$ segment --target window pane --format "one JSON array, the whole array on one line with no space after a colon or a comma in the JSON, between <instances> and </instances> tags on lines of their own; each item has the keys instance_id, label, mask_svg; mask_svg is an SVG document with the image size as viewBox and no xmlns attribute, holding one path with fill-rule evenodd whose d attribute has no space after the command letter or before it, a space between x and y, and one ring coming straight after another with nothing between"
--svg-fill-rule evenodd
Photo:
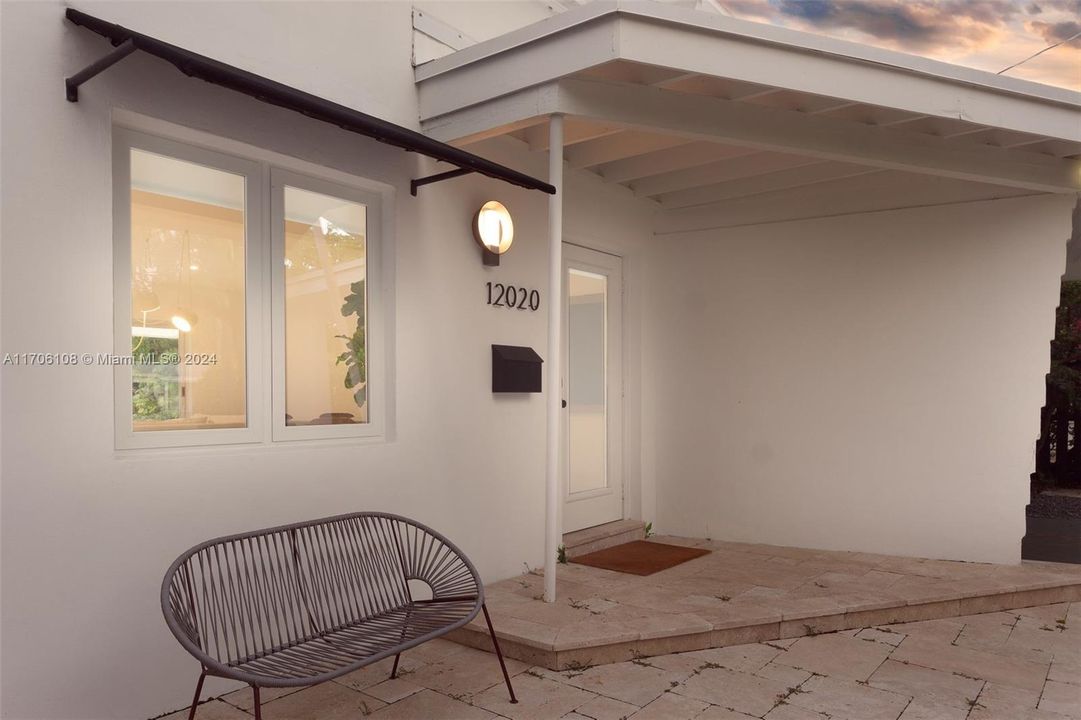
<instances>
[{"instance_id":1,"label":"window pane","mask_svg":"<svg viewBox=\"0 0 1081 720\"><path fill-rule=\"evenodd\" d=\"M362 204L288 186L284 188L284 232L286 396L285 421L288 426L368 423L367 370L366 207Z\"/></svg>"},{"instance_id":2,"label":"window pane","mask_svg":"<svg viewBox=\"0 0 1081 720\"><path fill-rule=\"evenodd\" d=\"M242 176L138 150L131 150L131 200L132 410L134 431L235 428L247 426L245 387L245 180Z\"/></svg>"}]
</instances>

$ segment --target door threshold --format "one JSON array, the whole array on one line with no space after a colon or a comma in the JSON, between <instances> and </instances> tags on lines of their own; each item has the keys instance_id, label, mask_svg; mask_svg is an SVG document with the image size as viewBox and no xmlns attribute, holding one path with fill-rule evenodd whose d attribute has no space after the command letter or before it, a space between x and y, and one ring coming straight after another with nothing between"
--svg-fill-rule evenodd
<instances>
[{"instance_id":1,"label":"door threshold","mask_svg":"<svg viewBox=\"0 0 1081 720\"><path fill-rule=\"evenodd\" d=\"M646 537L644 521L624 519L564 534L562 539L567 558L569 559L636 540L641 540Z\"/></svg>"}]
</instances>

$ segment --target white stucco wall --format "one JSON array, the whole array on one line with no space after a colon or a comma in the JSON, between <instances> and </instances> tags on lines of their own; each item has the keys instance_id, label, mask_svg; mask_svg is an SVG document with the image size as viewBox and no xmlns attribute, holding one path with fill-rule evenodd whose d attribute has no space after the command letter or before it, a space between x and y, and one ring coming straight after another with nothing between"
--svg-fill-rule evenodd
<instances>
[{"instance_id":1,"label":"white stucco wall","mask_svg":"<svg viewBox=\"0 0 1081 720\"><path fill-rule=\"evenodd\" d=\"M656 479L657 527L676 534L809 547L998 562L1018 561L1039 417L1073 199L1061 195L866 214L656 238L648 257L644 375L652 379L643 405L645 477Z\"/></svg>"},{"instance_id":2,"label":"white stucco wall","mask_svg":"<svg viewBox=\"0 0 1081 720\"><path fill-rule=\"evenodd\" d=\"M389 184L396 189L394 242L386 247L391 261L393 432L388 442L369 445L341 442L122 454L113 450L111 369L102 367L3 368L0 471L2 543L2 714L3 718L141 718L189 703L198 668L164 627L157 600L162 573L175 556L196 542L218 535L352 510L382 509L414 517L445 532L472 557L487 580L510 576L543 562L544 397L496 397L490 391L490 344L529 344L546 358L546 196L473 176L424 188L418 198L409 197L408 179L438 169L424 159L181 75L168 64L136 53L83 87L78 105L65 102L61 79L109 51L108 42L64 21L60 2L2 5L2 117L2 253L0 346L4 352L108 352L112 334L111 113L120 108ZM317 23L309 4L79 4L81 9L400 123L417 124L411 69L409 4L320 4ZM638 272L637 250L649 236L649 210L622 193L571 173L568 179L567 231L627 255L629 272ZM517 220L515 245L498 269L483 268L469 230L473 211L491 197L507 203ZM542 311L530 313L487 307L484 283L490 279L541 289ZM494 142L484 152L543 178L546 159ZM214 694L226 686L214 681L205 691Z\"/></svg>"},{"instance_id":3,"label":"white stucco wall","mask_svg":"<svg viewBox=\"0 0 1081 720\"><path fill-rule=\"evenodd\" d=\"M136 53L83 87L79 104L65 103L61 79L109 50L105 40L65 22L59 2L0 3L0 352L108 352L112 334L111 126L114 111L166 120L162 132L202 131L395 187L393 244L388 244L390 364L394 403L389 441L134 453L113 451L112 370L103 367L5 368L0 376L1 715L6 718L141 718L188 703L198 668L166 630L157 603L161 573L180 551L211 536L356 509L385 509L433 524L460 544L490 581L543 562L544 397L494 397L489 390L490 343L531 345L546 358L546 196L470 176L408 194L408 179L438 169L428 161L181 75L167 64ZM592 177L567 173L565 238L624 257L625 505L627 516L653 520L659 530L723 538L973 559L1016 559L1071 202L1046 198L876 214L652 239L651 207ZM418 124L410 60L410 6L406 3L320 3L317 23L308 3L76 3L78 8L407 126ZM516 244L497 270L482 267L468 228L472 212L491 197L505 202L516 217ZM541 289L542 311L524 314L485 306L484 283L489 279ZM481 153L543 178L547 159L508 140L476 147Z\"/></svg>"}]
</instances>

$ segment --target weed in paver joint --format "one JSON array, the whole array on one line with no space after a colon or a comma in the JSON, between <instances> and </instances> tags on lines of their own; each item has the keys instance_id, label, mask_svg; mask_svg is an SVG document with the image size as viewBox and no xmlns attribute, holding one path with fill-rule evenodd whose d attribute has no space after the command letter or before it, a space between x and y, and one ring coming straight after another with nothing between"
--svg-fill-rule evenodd
<instances>
[{"instance_id":1,"label":"weed in paver joint","mask_svg":"<svg viewBox=\"0 0 1081 720\"><path fill-rule=\"evenodd\" d=\"M985 706L978 703L978 698L966 698L966 702L969 708L973 710L977 708L985 709Z\"/></svg>"},{"instance_id":2,"label":"weed in paver joint","mask_svg":"<svg viewBox=\"0 0 1081 720\"><path fill-rule=\"evenodd\" d=\"M713 662L707 661L695 669L692 673L692 675L698 675L703 671L709 669L722 669L723 666Z\"/></svg>"},{"instance_id":3,"label":"weed in paver joint","mask_svg":"<svg viewBox=\"0 0 1081 720\"><path fill-rule=\"evenodd\" d=\"M719 600L723 602L728 602L732 599L730 595L715 595L714 597Z\"/></svg>"},{"instance_id":4,"label":"weed in paver joint","mask_svg":"<svg viewBox=\"0 0 1081 720\"><path fill-rule=\"evenodd\" d=\"M589 663L584 663L576 660L568 662L563 671L563 676L569 679L579 676L592 667Z\"/></svg>"},{"instance_id":5,"label":"weed in paver joint","mask_svg":"<svg viewBox=\"0 0 1081 720\"><path fill-rule=\"evenodd\" d=\"M637 649L632 649L632 664L644 667L648 667L658 669L662 669L646 661L647 656L642 653Z\"/></svg>"},{"instance_id":6,"label":"weed in paver joint","mask_svg":"<svg viewBox=\"0 0 1081 720\"><path fill-rule=\"evenodd\" d=\"M805 692L799 686L787 687L786 693L780 693L775 696L776 701L774 707L775 708L779 706L788 704L788 698L795 694Z\"/></svg>"},{"instance_id":7,"label":"weed in paver joint","mask_svg":"<svg viewBox=\"0 0 1081 720\"><path fill-rule=\"evenodd\" d=\"M602 614L600 613L602 612L591 609L586 602L573 599L574 598L568 598L569 604L571 608L578 609L586 610L591 613L589 614L596 615Z\"/></svg>"},{"instance_id":8,"label":"weed in paver joint","mask_svg":"<svg viewBox=\"0 0 1081 720\"><path fill-rule=\"evenodd\" d=\"M557 562L561 564L568 564L568 560L566 552L566 548L564 545L560 545L557 550Z\"/></svg>"}]
</instances>

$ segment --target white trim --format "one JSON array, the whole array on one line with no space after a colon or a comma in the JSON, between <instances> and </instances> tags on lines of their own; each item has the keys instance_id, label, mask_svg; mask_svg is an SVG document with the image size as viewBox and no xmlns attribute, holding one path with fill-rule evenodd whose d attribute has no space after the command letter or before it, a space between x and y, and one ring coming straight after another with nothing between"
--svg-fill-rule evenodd
<instances>
[{"instance_id":1,"label":"white trim","mask_svg":"<svg viewBox=\"0 0 1081 720\"><path fill-rule=\"evenodd\" d=\"M675 72L706 75L902 110L920 115L959 119L983 125L1071 140L1081 140L1081 93L806 33L658 4L595 2L415 68L422 124L426 130L438 126L431 121L446 115L482 105L529 88L559 80L615 59L667 68Z\"/></svg>"},{"instance_id":2,"label":"white trim","mask_svg":"<svg viewBox=\"0 0 1081 720\"><path fill-rule=\"evenodd\" d=\"M415 69L416 81L421 82L500 54L536 43L552 36L601 20L631 19L658 25L667 25L709 36L729 36L741 42L769 45L788 52L825 55L850 64L867 64L956 84L969 85L1000 93L1012 94L1053 103L1081 106L1081 92L961 66L924 57L773 25L706 13L664 4L621 0L599 0L576 8L421 65ZM661 46L660 50L671 51L672 46Z\"/></svg>"},{"instance_id":3,"label":"white trim","mask_svg":"<svg viewBox=\"0 0 1081 720\"><path fill-rule=\"evenodd\" d=\"M119 356L131 355L131 228L130 155L132 148L158 154L243 176L245 181L244 238L245 266L245 428L135 431L133 425L131 390L132 366L120 363L114 367L114 416L115 444L117 449L133 449L247 443L260 442L264 436L265 404L259 348L264 346L264 327L261 298L264 275L264 213L260 184L261 166L254 161L121 127L113 127L113 199L114 221L113 253L114 283L114 353Z\"/></svg>"},{"instance_id":4,"label":"white trim","mask_svg":"<svg viewBox=\"0 0 1081 720\"><path fill-rule=\"evenodd\" d=\"M272 365L275 369L272 380L272 410L271 427L274 441L381 437L384 433L384 393L386 385L382 359L378 350L383 347L383 334L381 292L371 290L381 288L382 209L380 196L370 191L277 167L270 167L271 241L271 269ZM367 347L377 351L366 354L367 400L368 422L348 425L289 426L285 424L286 403L285 306L286 294L284 264L284 223L276 221L284 216L284 189L286 185L363 204L366 209L365 254L365 283L368 311L366 323Z\"/></svg>"},{"instance_id":5,"label":"white trim","mask_svg":"<svg viewBox=\"0 0 1081 720\"><path fill-rule=\"evenodd\" d=\"M454 27L432 15L414 7L412 14L413 29L442 44L455 50L459 50L476 44L476 40Z\"/></svg>"}]
</instances>

